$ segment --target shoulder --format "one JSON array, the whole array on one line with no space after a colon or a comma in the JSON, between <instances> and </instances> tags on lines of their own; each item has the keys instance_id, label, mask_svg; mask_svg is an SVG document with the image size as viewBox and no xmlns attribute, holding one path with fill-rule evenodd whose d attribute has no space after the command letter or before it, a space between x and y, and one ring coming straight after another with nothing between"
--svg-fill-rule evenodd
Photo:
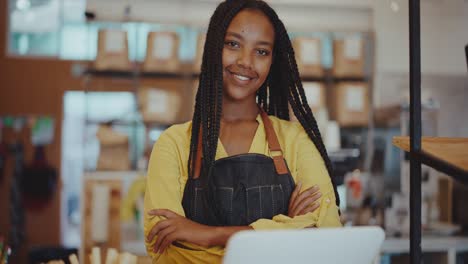
<instances>
[{"instance_id":1,"label":"shoulder","mask_svg":"<svg viewBox=\"0 0 468 264\"><path fill-rule=\"evenodd\" d=\"M286 158L292 159L296 159L300 158L298 155L309 158L320 158L319 152L317 148L303 127L299 122L295 121L289 121L280 119L274 116L270 116L273 125L276 132L281 145L285 154Z\"/></svg>"},{"instance_id":2,"label":"shoulder","mask_svg":"<svg viewBox=\"0 0 468 264\"><path fill-rule=\"evenodd\" d=\"M176 149L180 151L181 150L185 150L189 145L190 147L190 142L192 123L190 120L189 122L173 125L162 132L160 136L157 140L154 147L163 147L170 148L174 150Z\"/></svg>"},{"instance_id":3,"label":"shoulder","mask_svg":"<svg viewBox=\"0 0 468 264\"><path fill-rule=\"evenodd\" d=\"M302 126L299 122L293 121L284 120L279 118L275 116L269 116L276 133L277 133L278 137L281 142L281 140L285 141L289 139L295 140L299 136L307 136L307 135Z\"/></svg>"}]
</instances>

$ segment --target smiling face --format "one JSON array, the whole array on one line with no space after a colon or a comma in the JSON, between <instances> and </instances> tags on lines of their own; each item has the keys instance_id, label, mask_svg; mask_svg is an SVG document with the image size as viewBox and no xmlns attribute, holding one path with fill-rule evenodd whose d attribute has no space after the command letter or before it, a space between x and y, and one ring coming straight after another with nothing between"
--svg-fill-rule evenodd
<instances>
[{"instance_id":1,"label":"smiling face","mask_svg":"<svg viewBox=\"0 0 468 264\"><path fill-rule=\"evenodd\" d=\"M233 19L226 32L224 44L222 60L223 64L223 80L224 98L228 100L238 101L249 100L255 100L256 92L265 81L268 75L272 62L273 49L275 34L273 26L266 15L262 11L246 9L239 12Z\"/></svg>"}]
</instances>

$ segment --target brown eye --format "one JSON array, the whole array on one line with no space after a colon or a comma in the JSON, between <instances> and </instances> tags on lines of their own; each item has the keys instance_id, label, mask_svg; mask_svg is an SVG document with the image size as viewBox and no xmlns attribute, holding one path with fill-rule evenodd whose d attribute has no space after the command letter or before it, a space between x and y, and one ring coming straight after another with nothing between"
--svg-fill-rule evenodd
<instances>
[{"instance_id":1,"label":"brown eye","mask_svg":"<svg viewBox=\"0 0 468 264\"><path fill-rule=\"evenodd\" d=\"M239 48L239 43L238 43L234 41L226 41L225 44L226 45L233 48Z\"/></svg>"},{"instance_id":2,"label":"brown eye","mask_svg":"<svg viewBox=\"0 0 468 264\"><path fill-rule=\"evenodd\" d=\"M257 50L257 54L258 54L262 56L268 56L269 55L269 51L265 50L264 50L260 49L262 50Z\"/></svg>"}]
</instances>

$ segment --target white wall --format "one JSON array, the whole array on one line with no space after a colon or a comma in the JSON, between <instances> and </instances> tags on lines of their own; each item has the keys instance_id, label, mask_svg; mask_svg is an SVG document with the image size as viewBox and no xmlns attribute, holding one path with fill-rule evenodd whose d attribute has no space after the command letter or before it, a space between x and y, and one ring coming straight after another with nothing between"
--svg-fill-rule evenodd
<instances>
[{"instance_id":1,"label":"white wall","mask_svg":"<svg viewBox=\"0 0 468 264\"><path fill-rule=\"evenodd\" d=\"M468 83L467 64L464 52L464 47L468 42L468 3L461 0L421 0L421 64L422 76L421 91L423 100L430 98L437 100L440 104L438 129L441 136L468 136L468 122L460 122L459 118L468 115ZM408 0L376 0L374 8L374 30L376 34L376 70L373 94L374 106L378 107L401 103L409 98L409 41L408 18ZM391 10L391 2L397 3L399 7L398 13Z\"/></svg>"},{"instance_id":2,"label":"white wall","mask_svg":"<svg viewBox=\"0 0 468 264\"><path fill-rule=\"evenodd\" d=\"M468 42L468 3L461 0L421 0L421 67L423 79L422 90L423 96L443 100L441 92L431 97L427 90L439 88L449 94L456 91L462 99L468 95L468 90L465 83L468 78L464 47ZM374 105L378 107L398 103L403 99L409 97L409 45L408 12L408 0L377 0L374 6L374 29L376 33L376 69L374 91ZM398 3L399 11L394 12L391 7L392 2ZM445 84L436 80L446 80ZM458 80L453 82L449 80Z\"/></svg>"},{"instance_id":3,"label":"white wall","mask_svg":"<svg viewBox=\"0 0 468 264\"><path fill-rule=\"evenodd\" d=\"M371 29L372 25L372 0L271 0L270 2L289 29L298 30L336 30L367 31ZM121 21L127 19L134 21L147 21L163 23L174 23L190 25L197 27L206 27L213 12L220 1L214 0L137 0L131 1L131 11L129 16L125 17L124 10L128 2L127 0L112 0L112 5L108 4L110 0L87 0L87 10L95 12L98 20L116 20Z\"/></svg>"},{"instance_id":4,"label":"white wall","mask_svg":"<svg viewBox=\"0 0 468 264\"><path fill-rule=\"evenodd\" d=\"M468 42L468 3L461 0L421 0L421 65L423 73L431 74L454 75L466 75L467 69L464 53L464 47ZM407 73L409 70L409 41L408 18L408 0L376 0L374 8L374 29L376 33L377 72L394 72ZM399 11L395 12L391 10L391 2L397 3L399 7Z\"/></svg>"}]
</instances>

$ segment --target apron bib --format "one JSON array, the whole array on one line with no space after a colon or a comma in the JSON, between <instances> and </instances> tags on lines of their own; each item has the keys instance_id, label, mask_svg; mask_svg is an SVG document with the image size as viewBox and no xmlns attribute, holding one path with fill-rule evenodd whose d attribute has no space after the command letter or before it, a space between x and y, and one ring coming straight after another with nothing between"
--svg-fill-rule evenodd
<instances>
[{"instance_id":1,"label":"apron bib","mask_svg":"<svg viewBox=\"0 0 468 264\"><path fill-rule=\"evenodd\" d=\"M199 138L196 160L195 173L194 177L188 179L185 188L182 203L187 218L199 223L211 226L246 226L260 219L270 219L274 216L280 214L287 215L289 200L295 184L285 161L275 132L268 116L261 108L260 113L264 124L270 155L274 153L279 154L272 157L260 154L241 154L216 160L208 173L199 177L201 169L201 134Z\"/></svg>"}]
</instances>

